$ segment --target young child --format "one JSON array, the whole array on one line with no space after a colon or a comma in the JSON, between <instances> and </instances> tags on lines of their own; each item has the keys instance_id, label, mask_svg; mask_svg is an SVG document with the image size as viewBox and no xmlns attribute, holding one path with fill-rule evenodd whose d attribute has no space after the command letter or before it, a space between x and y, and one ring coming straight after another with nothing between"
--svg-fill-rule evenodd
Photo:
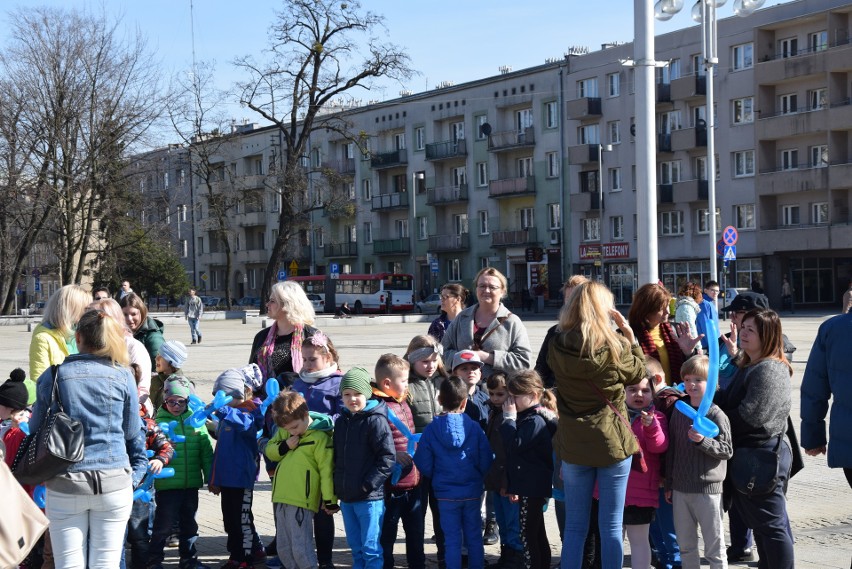
<instances>
[{"instance_id":1,"label":"young child","mask_svg":"<svg viewBox=\"0 0 852 569\"><path fill-rule=\"evenodd\" d=\"M275 512L277 550L283 566L289 569L310 569L318 566L313 537L313 518L321 506L330 512L337 509L333 485L333 447L331 434L333 424L329 416L321 413L310 412L305 399L299 392L286 390L280 393L271 406L273 416L278 429L266 447L265 454L269 459L278 463L273 479L272 496Z\"/></svg>"},{"instance_id":2,"label":"young child","mask_svg":"<svg viewBox=\"0 0 852 569\"><path fill-rule=\"evenodd\" d=\"M727 567L722 516L722 485L726 475L727 460L733 455L729 420L722 410L713 403L705 416L719 427L719 433L714 439L706 438L692 428L692 420L675 408L669 427L669 447L666 459L666 499L673 504L674 522L680 548L683 569L698 569L700 565L697 529L700 525L704 546L704 556L712 568L719 569ZM697 408L705 394L709 360L707 356L693 356L682 365L681 374L692 407Z\"/></svg>"},{"instance_id":3,"label":"young child","mask_svg":"<svg viewBox=\"0 0 852 569\"><path fill-rule=\"evenodd\" d=\"M468 550L468 568L473 569L482 569L484 565L484 550L481 527L480 504L485 476L493 460L493 455L484 431L464 412L467 405L469 388L459 377L452 376L440 384L439 401L445 412L437 416L424 432L415 453L414 462L423 474L431 478L441 514L441 524L445 539L447 569L461 569L462 534Z\"/></svg>"},{"instance_id":4,"label":"young child","mask_svg":"<svg viewBox=\"0 0 852 569\"><path fill-rule=\"evenodd\" d=\"M487 392L480 384L482 377L481 371L484 365L476 352L469 350L461 350L454 355L452 363L452 373L462 379L468 388L468 401L465 411L473 420L479 424L484 432L487 427L489 412L489 397Z\"/></svg>"},{"instance_id":5,"label":"young child","mask_svg":"<svg viewBox=\"0 0 852 569\"><path fill-rule=\"evenodd\" d=\"M486 435L494 454L494 460L485 479L485 488L488 494L493 495L494 505L501 547L500 559L498 565L502 567L519 567L523 562L523 546L521 542L519 508L518 503L512 501L507 493L508 481L506 471L506 451L500 431L503 420L503 405L509 397L506 373L496 372L485 381L489 398L489 416L486 431Z\"/></svg>"},{"instance_id":6,"label":"young child","mask_svg":"<svg viewBox=\"0 0 852 569\"><path fill-rule=\"evenodd\" d=\"M540 376L533 369L514 373L506 384L509 396L503 405L503 421L500 429L507 456L508 495L519 502L520 534L524 552L524 567L534 569L549 569L551 557L544 521L543 509L551 495L554 466L552 439L557 427L557 420L554 414L541 405L541 400L551 398L552 394L545 390Z\"/></svg>"},{"instance_id":7,"label":"young child","mask_svg":"<svg viewBox=\"0 0 852 569\"><path fill-rule=\"evenodd\" d=\"M164 547L176 523L178 528L180 568L199 569L205 567L198 562L195 544L198 536L198 526L195 518L199 501L198 490L209 480L213 454L212 441L205 426L193 428L183 423L192 414L187 405L188 398L193 392L191 381L180 375L169 376L163 388L164 403L158 410L156 417L158 424L175 422L172 440L176 435L186 437L183 442L170 441L175 452L168 465L175 470L175 476L155 480L157 501L147 567L154 569L161 569L164 558Z\"/></svg>"},{"instance_id":8,"label":"young child","mask_svg":"<svg viewBox=\"0 0 852 569\"><path fill-rule=\"evenodd\" d=\"M335 423L334 438L334 489L341 503L347 542L352 552L354 569L378 569L383 567L383 554L380 542L380 535L384 510L384 486L391 474L395 458L393 439L387 417L387 406L384 402L370 398L372 394L369 372L363 368L357 367L348 371L343 377L340 385L344 408Z\"/></svg>"},{"instance_id":9,"label":"young child","mask_svg":"<svg viewBox=\"0 0 852 569\"><path fill-rule=\"evenodd\" d=\"M21 429L21 425L29 420L29 414L27 410L28 391L25 383L26 373L20 368L16 368L11 372L10 376L0 387L0 421L9 421L9 425L3 427L0 431L0 438L6 447L5 461L11 467L21 443L26 438L26 433ZM32 497L32 487L26 486L28 492Z\"/></svg>"},{"instance_id":10,"label":"young child","mask_svg":"<svg viewBox=\"0 0 852 569\"><path fill-rule=\"evenodd\" d=\"M420 473L413 464L412 456L408 454L409 439L389 420L395 450L397 467L401 470L397 482L389 480L385 494L385 514L382 527L381 542L384 558L384 567L390 568L394 566L393 548L395 543L400 520L404 526L407 567L414 569L425 569L424 540L425 528L422 495L419 487ZM409 362L394 354L384 354L379 359L375 368L375 386L373 390L373 397L384 402L388 408L412 434L415 430L412 412L406 399L408 390Z\"/></svg>"},{"instance_id":11,"label":"young child","mask_svg":"<svg viewBox=\"0 0 852 569\"><path fill-rule=\"evenodd\" d=\"M661 457L668 447L667 428L667 420L663 413L655 410L653 403L653 392L650 381L646 376L637 384L625 387L625 391L628 420L640 446L647 467L645 473L632 468L629 474L625 502L623 521L630 545L632 567L636 569L649 567L651 563L651 554L649 538L650 524L659 505Z\"/></svg>"},{"instance_id":12,"label":"young child","mask_svg":"<svg viewBox=\"0 0 852 569\"><path fill-rule=\"evenodd\" d=\"M234 399L213 414L218 418L217 440L208 488L214 495L221 495L221 506L225 531L227 535L227 547L230 557L222 569L253 569L253 551L259 546L252 513L253 489L259 469L259 460L257 436L263 425L259 399L253 399L256 377L252 374L246 374L240 369L228 369L215 380L212 393L222 391Z\"/></svg>"},{"instance_id":13,"label":"young child","mask_svg":"<svg viewBox=\"0 0 852 569\"><path fill-rule=\"evenodd\" d=\"M155 371L158 373L151 379L150 396L151 402L155 410L159 409L162 405L164 397L163 388L166 381L171 375L175 375L184 376L182 368L188 356L187 350L184 344L178 341L168 340L161 345L155 360Z\"/></svg>"}]
</instances>

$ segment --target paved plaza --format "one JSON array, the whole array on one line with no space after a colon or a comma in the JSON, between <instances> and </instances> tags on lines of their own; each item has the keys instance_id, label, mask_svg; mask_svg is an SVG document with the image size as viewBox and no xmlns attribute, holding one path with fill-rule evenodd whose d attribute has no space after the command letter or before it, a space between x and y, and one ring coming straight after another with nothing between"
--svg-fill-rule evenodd
<instances>
[{"instance_id":1,"label":"paved plaza","mask_svg":"<svg viewBox=\"0 0 852 569\"><path fill-rule=\"evenodd\" d=\"M828 468L824 457L806 458L806 468L791 481L788 495L791 520L796 541L797 567L819 569L849 569L852 556L852 494L841 471ZM372 370L378 357L387 351L402 355L413 335L426 333L431 316L365 316L341 321L321 315L317 325L328 333L340 352L341 366L344 370L357 365ZM245 320L202 320L203 344L189 347L189 357L184 368L188 376L197 383L199 395L208 400L214 378L226 368L247 364L253 335L261 328L264 319L253 314ZM798 348L794 355L793 398L793 419L799 429L799 389L806 362L818 325L828 317L823 314L784 314L783 319L784 331ZM198 545L204 563L217 567L227 559L218 498L202 490L198 518L201 534ZM30 335L25 322L0 327L0 369L5 375L15 367L27 368L27 358ZM257 529L266 542L274 532L268 477L263 472L256 486L254 510ZM554 312L547 315L521 316L526 322L535 357L547 329L556 321ZM165 337L189 343L189 329L183 318L172 314L154 315L165 323ZM349 568L351 561L343 531L342 518L338 517L335 545L335 565ZM560 550L557 527L551 508L545 515L555 565ZM436 567L434 545L430 539L432 533L431 516L427 516L426 542L429 567ZM400 536L395 553L398 567L405 567L404 536L400 527ZM486 546L486 561L495 561L499 553L499 546ZM177 549L168 550L167 567L177 567ZM736 564L731 567L757 566L752 564Z\"/></svg>"}]
</instances>

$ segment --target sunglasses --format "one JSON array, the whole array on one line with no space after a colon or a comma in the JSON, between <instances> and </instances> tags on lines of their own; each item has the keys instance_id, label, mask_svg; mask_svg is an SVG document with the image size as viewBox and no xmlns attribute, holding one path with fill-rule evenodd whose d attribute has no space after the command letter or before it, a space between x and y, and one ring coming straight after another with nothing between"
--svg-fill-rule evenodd
<instances>
[{"instance_id":1,"label":"sunglasses","mask_svg":"<svg viewBox=\"0 0 852 569\"><path fill-rule=\"evenodd\" d=\"M184 407L187 403L187 399L168 399L164 401L164 404L170 407Z\"/></svg>"}]
</instances>

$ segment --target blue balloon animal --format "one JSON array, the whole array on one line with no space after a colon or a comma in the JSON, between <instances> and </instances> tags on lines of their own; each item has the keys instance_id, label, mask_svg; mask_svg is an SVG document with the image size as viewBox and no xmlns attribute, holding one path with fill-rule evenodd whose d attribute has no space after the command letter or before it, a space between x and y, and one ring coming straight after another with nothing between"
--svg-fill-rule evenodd
<instances>
[{"instance_id":1,"label":"blue balloon animal","mask_svg":"<svg viewBox=\"0 0 852 569\"><path fill-rule=\"evenodd\" d=\"M159 479L173 477L175 474L174 468L168 467L162 469L159 473L155 474L151 473L150 468L139 487L133 492L133 501L140 500L148 504L153 499L153 494L151 491L155 479Z\"/></svg>"},{"instance_id":2,"label":"blue balloon animal","mask_svg":"<svg viewBox=\"0 0 852 569\"><path fill-rule=\"evenodd\" d=\"M186 436L177 434L177 430L178 422L175 420L171 420L173 421L167 422L158 423L159 428L166 436L171 442L180 443L185 442Z\"/></svg>"},{"instance_id":3,"label":"blue balloon animal","mask_svg":"<svg viewBox=\"0 0 852 569\"><path fill-rule=\"evenodd\" d=\"M30 431L29 424L28 422L24 422L19 424L19 427L22 432L27 436L31 434Z\"/></svg>"},{"instance_id":4,"label":"blue balloon animal","mask_svg":"<svg viewBox=\"0 0 852 569\"><path fill-rule=\"evenodd\" d=\"M205 424L206 420L212 416L214 412L226 405L233 400L233 396L226 396L224 392L220 390L216 394L213 401L202 408L196 410L191 416L184 420L184 424L194 428L199 428Z\"/></svg>"},{"instance_id":5,"label":"blue balloon animal","mask_svg":"<svg viewBox=\"0 0 852 569\"><path fill-rule=\"evenodd\" d=\"M276 398L280 391L280 382L275 378L269 378L265 386L265 389L267 396L262 403L261 408L261 414L264 416L268 408Z\"/></svg>"},{"instance_id":6,"label":"blue balloon animal","mask_svg":"<svg viewBox=\"0 0 852 569\"><path fill-rule=\"evenodd\" d=\"M680 412L693 420L693 429L704 437L713 438L719 434L719 428L714 422L706 417L712 403L718 384L719 360L719 347L718 343L719 333L716 322L711 319L707 322L707 332L709 360L709 366L706 389L698 409L694 409L687 401L677 401L675 405Z\"/></svg>"},{"instance_id":7,"label":"blue balloon animal","mask_svg":"<svg viewBox=\"0 0 852 569\"><path fill-rule=\"evenodd\" d=\"M35 503L39 508L44 509L46 506L46 487L42 484L34 487L33 493L33 499Z\"/></svg>"},{"instance_id":8,"label":"blue balloon animal","mask_svg":"<svg viewBox=\"0 0 852 569\"><path fill-rule=\"evenodd\" d=\"M392 425L398 429L408 440L406 453L413 457L416 447L416 445L420 441L421 434L413 434L405 423L402 422L399 418L392 410L388 409L388 418ZM399 462L395 462L392 468L391 484L397 484L402 474L402 466Z\"/></svg>"}]
</instances>

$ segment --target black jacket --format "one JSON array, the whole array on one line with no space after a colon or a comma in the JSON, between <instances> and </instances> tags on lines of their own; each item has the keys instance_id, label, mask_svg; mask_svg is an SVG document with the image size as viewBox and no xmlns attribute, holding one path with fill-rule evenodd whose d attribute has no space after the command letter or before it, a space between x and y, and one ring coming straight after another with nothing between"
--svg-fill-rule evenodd
<instances>
[{"instance_id":1,"label":"black jacket","mask_svg":"<svg viewBox=\"0 0 852 569\"><path fill-rule=\"evenodd\" d=\"M552 493L552 481L554 462L552 439L557 427L557 418L551 413L537 405L518 413L517 420L504 419L501 428L507 458L506 471L508 478L508 493L520 496L549 498Z\"/></svg>"},{"instance_id":2,"label":"black jacket","mask_svg":"<svg viewBox=\"0 0 852 569\"><path fill-rule=\"evenodd\" d=\"M365 409L353 415L348 409L344 409L335 422L333 441L334 445L334 490L339 499L344 502L355 502L384 499L384 483L390 477L396 454L391 430L388 421L386 404L382 401L372 399L367 402Z\"/></svg>"}]
</instances>

